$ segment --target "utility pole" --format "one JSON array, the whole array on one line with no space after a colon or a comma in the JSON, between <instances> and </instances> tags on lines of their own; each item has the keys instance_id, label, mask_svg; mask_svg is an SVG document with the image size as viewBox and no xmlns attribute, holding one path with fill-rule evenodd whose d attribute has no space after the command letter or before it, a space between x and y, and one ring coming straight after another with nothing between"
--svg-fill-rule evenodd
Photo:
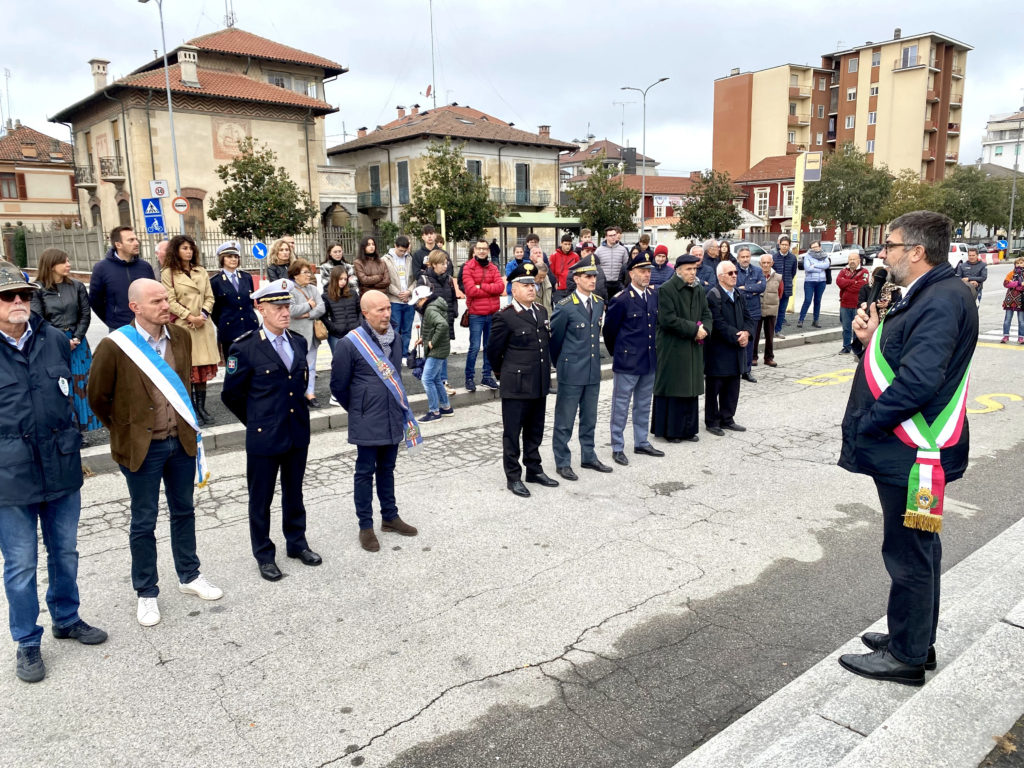
<instances>
[{"instance_id":1,"label":"utility pole","mask_svg":"<svg viewBox=\"0 0 1024 768\"><path fill-rule=\"evenodd\" d=\"M1012 185L1010 206L1009 223L1007 230L1009 238L1009 244L1008 252L1013 250L1014 218L1015 202L1019 165L1021 141L1022 129L1024 129L1024 117L1018 120L1018 136L1015 144L1015 148ZM1020 114L1024 115L1024 105L1020 110Z\"/></svg>"},{"instance_id":2,"label":"utility pole","mask_svg":"<svg viewBox=\"0 0 1024 768\"><path fill-rule=\"evenodd\" d=\"M621 130L620 135L620 146L625 146L624 141L624 119L625 105L634 104L637 102L627 101L613 101L613 106L622 106L622 114L620 126Z\"/></svg>"},{"instance_id":3,"label":"utility pole","mask_svg":"<svg viewBox=\"0 0 1024 768\"><path fill-rule=\"evenodd\" d=\"M436 95L437 91L436 76L435 51L434 25L433 20L433 1L429 0L430 26L431 52L432 77L431 80L432 87L431 92L433 100L433 107L436 111Z\"/></svg>"},{"instance_id":4,"label":"utility pole","mask_svg":"<svg viewBox=\"0 0 1024 768\"><path fill-rule=\"evenodd\" d=\"M642 192L640 204L640 237L644 234L646 222L646 201L645 194L646 172L646 164L647 160L646 151L646 96L648 91L655 86L669 79L668 77L663 77L643 89L632 87L621 87L621 90L630 90L642 93L643 108L642 139L642 163L641 167L642 173Z\"/></svg>"}]
</instances>

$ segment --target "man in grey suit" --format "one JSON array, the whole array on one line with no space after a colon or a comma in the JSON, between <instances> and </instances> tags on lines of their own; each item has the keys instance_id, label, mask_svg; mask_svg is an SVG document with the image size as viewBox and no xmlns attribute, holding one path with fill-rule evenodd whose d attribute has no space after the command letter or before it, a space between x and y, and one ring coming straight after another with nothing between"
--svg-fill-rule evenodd
<instances>
[{"instance_id":1,"label":"man in grey suit","mask_svg":"<svg viewBox=\"0 0 1024 768\"><path fill-rule=\"evenodd\" d=\"M556 362L558 384L552 445L558 474L566 480L578 480L571 466L571 455L568 445L578 410L579 414L579 438L582 467L601 472L611 472L612 468L604 464L597 458L594 443L601 372L600 353L601 322L604 306L602 299L593 293L597 280L597 264L591 254L582 258L571 269L575 282L575 290L556 305L551 322L551 359Z\"/></svg>"}]
</instances>

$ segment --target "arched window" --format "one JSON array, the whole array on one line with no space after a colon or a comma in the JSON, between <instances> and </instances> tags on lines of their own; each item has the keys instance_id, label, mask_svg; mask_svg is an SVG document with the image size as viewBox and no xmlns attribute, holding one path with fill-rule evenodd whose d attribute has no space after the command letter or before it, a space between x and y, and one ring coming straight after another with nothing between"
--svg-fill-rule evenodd
<instances>
[{"instance_id":1,"label":"arched window","mask_svg":"<svg viewBox=\"0 0 1024 768\"><path fill-rule=\"evenodd\" d=\"M189 208L188 212L184 215L185 229L186 233L195 239L197 242L202 240L205 235L205 222L203 208L203 200L195 197L188 197Z\"/></svg>"},{"instance_id":2,"label":"arched window","mask_svg":"<svg viewBox=\"0 0 1024 768\"><path fill-rule=\"evenodd\" d=\"M90 209L91 213L91 220L92 226L102 228L101 208L100 208L99 204L93 204Z\"/></svg>"},{"instance_id":3,"label":"arched window","mask_svg":"<svg viewBox=\"0 0 1024 768\"><path fill-rule=\"evenodd\" d=\"M119 222L119 226L132 226L131 218L130 205L128 200L122 199L117 204Z\"/></svg>"}]
</instances>

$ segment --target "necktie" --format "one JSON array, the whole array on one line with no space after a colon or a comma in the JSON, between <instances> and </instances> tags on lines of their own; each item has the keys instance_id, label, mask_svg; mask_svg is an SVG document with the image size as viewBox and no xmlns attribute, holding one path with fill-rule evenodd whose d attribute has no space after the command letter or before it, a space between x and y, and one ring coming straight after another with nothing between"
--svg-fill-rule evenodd
<instances>
[{"instance_id":1,"label":"necktie","mask_svg":"<svg viewBox=\"0 0 1024 768\"><path fill-rule=\"evenodd\" d=\"M285 349L285 340L283 334L274 340L274 346L279 356L286 366L289 366L289 361Z\"/></svg>"},{"instance_id":2,"label":"necktie","mask_svg":"<svg viewBox=\"0 0 1024 768\"><path fill-rule=\"evenodd\" d=\"M236 292L240 291L239 290L239 283L237 273L231 273L231 281L233 285Z\"/></svg>"},{"instance_id":3,"label":"necktie","mask_svg":"<svg viewBox=\"0 0 1024 768\"><path fill-rule=\"evenodd\" d=\"M591 299L588 297L586 301L586 305L588 312L589 317L592 322L593 314Z\"/></svg>"}]
</instances>

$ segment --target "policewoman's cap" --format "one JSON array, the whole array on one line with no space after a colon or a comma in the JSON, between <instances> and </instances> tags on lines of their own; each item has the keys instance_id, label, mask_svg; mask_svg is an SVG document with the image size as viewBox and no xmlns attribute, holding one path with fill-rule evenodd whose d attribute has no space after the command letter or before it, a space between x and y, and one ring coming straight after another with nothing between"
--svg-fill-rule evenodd
<instances>
[{"instance_id":1,"label":"policewoman's cap","mask_svg":"<svg viewBox=\"0 0 1024 768\"><path fill-rule=\"evenodd\" d=\"M538 271L536 265L531 261L526 260L513 270L509 276L508 281L525 284L535 284Z\"/></svg>"},{"instance_id":2,"label":"policewoman's cap","mask_svg":"<svg viewBox=\"0 0 1024 768\"><path fill-rule=\"evenodd\" d=\"M582 274L597 273L597 265L594 259L593 255L588 255L581 257L577 263L571 267L570 271L575 274Z\"/></svg>"},{"instance_id":3,"label":"policewoman's cap","mask_svg":"<svg viewBox=\"0 0 1024 768\"><path fill-rule=\"evenodd\" d=\"M217 248L216 253L218 257L225 255L240 255L240 246L238 242L234 240L231 240L224 243Z\"/></svg>"},{"instance_id":4,"label":"policewoman's cap","mask_svg":"<svg viewBox=\"0 0 1024 768\"><path fill-rule=\"evenodd\" d=\"M637 254L630 259L627 266L627 270L631 270L635 268L653 268L653 264L650 259L650 255L646 253L642 254Z\"/></svg>"},{"instance_id":5,"label":"policewoman's cap","mask_svg":"<svg viewBox=\"0 0 1024 768\"><path fill-rule=\"evenodd\" d=\"M262 303L278 304L291 303L292 298L291 293L295 285L291 280L284 279L272 281L264 285L254 292L251 297L255 302Z\"/></svg>"}]
</instances>

